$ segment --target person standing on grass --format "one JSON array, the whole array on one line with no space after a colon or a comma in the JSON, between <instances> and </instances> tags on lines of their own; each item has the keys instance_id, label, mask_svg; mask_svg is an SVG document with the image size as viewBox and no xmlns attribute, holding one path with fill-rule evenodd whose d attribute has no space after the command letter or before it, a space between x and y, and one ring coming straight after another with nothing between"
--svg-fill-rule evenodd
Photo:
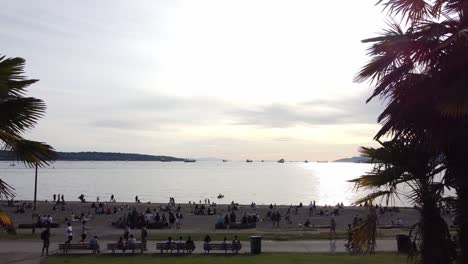
<instances>
[{"instance_id":1,"label":"person standing on grass","mask_svg":"<svg viewBox=\"0 0 468 264\"><path fill-rule=\"evenodd\" d=\"M50 230L49 225L41 234L41 239L43 242L42 252L41 256L45 255L44 254L44 251L46 251L46 256L48 256L48 251L50 243Z\"/></svg>"},{"instance_id":2,"label":"person standing on grass","mask_svg":"<svg viewBox=\"0 0 468 264\"><path fill-rule=\"evenodd\" d=\"M71 240L72 242L73 236L72 227L70 222L67 223L66 231L66 235L67 241L66 240L65 244L70 244Z\"/></svg>"}]
</instances>

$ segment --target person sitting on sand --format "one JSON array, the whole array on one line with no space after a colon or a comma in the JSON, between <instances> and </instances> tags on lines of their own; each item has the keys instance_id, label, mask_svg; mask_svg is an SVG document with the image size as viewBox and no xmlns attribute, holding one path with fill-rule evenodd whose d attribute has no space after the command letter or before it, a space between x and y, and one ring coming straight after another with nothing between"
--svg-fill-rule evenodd
<instances>
[{"instance_id":1,"label":"person sitting on sand","mask_svg":"<svg viewBox=\"0 0 468 264\"><path fill-rule=\"evenodd\" d=\"M218 213L217 218L216 224L218 225L222 225L224 222L224 220L221 214L219 214Z\"/></svg>"},{"instance_id":2,"label":"person sitting on sand","mask_svg":"<svg viewBox=\"0 0 468 264\"><path fill-rule=\"evenodd\" d=\"M230 221L231 223L235 223L236 221L236 214L232 211L230 215Z\"/></svg>"},{"instance_id":3,"label":"person sitting on sand","mask_svg":"<svg viewBox=\"0 0 468 264\"><path fill-rule=\"evenodd\" d=\"M96 236L94 236L89 242L90 246L94 253L95 252L100 253L100 246L98 241L98 237Z\"/></svg>"},{"instance_id":4,"label":"person sitting on sand","mask_svg":"<svg viewBox=\"0 0 468 264\"><path fill-rule=\"evenodd\" d=\"M51 224L53 223L53 219L51 215L48 215L47 217L46 224L50 225Z\"/></svg>"},{"instance_id":5,"label":"person sitting on sand","mask_svg":"<svg viewBox=\"0 0 468 264\"><path fill-rule=\"evenodd\" d=\"M403 225L403 220L401 218L397 218L396 225L400 227L404 226Z\"/></svg>"},{"instance_id":6,"label":"person sitting on sand","mask_svg":"<svg viewBox=\"0 0 468 264\"><path fill-rule=\"evenodd\" d=\"M241 221L242 224L247 224L248 223L248 219L246 213L244 213L242 218Z\"/></svg>"}]
</instances>

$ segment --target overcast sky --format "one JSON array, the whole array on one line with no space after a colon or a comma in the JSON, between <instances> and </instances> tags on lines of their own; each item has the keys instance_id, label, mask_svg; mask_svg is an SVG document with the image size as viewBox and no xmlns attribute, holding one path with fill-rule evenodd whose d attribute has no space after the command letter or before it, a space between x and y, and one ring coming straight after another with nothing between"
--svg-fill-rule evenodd
<instances>
[{"instance_id":1,"label":"overcast sky","mask_svg":"<svg viewBox=\"0 0 468 264\"><path fill-rule=\"evenodd\" d=\"M376 120L381 108L379 104L364 104L371 91L369 84L355 84L352 79L367 60L366 47L360 40L378 34L384 25L385 14L374 0L298 1L293 0L203 1L119 1L115 0L45 1L0 0L0 52L10 57L24 57L27 61L26 76L41 80L30 88L30 95L43 99L48 104L47 114L27 136L51 144L59 151L83 151L90 150L172 155L182 157L215 157L233 159L250 159L325 160L356 155L359 146L372 144L372 138L379 127Z\"/></svg>"}]
</instances>

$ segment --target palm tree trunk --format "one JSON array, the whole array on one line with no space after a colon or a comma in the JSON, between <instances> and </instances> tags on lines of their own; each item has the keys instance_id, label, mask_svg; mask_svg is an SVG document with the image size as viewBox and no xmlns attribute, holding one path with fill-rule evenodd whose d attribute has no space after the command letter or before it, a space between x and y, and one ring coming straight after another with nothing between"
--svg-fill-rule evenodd
<instances>
[{"instance_id":1,"label":"palm tree trunk","mask_svg":"<svg viewBox=\"0 0 468 264\"><path fill-rule=\"evenodd\" d=\"M424 199L422 204L421 219L421 232L422 237L421 246L421 263L428 264L446 264L451 263L450 249L448 240L450 236L446 222L440 215L440 210L437 205L437 198L430 196ZM432 193L428 194L432 196Z\"/></svg>"},{"instance_id":2,"label":"palm tree trunk","mask_svg":"<svg viewBox=\"0 0 468 264\"><path fill-rule=\"evenodd\" d=\"M468 263L468 174L468 150L462 145L455 149L452 149L447 153L448 167L454 178L455 187L457 194L457 207L458 231L460 247L460 263Z\"/></svg>"}]
</instances>

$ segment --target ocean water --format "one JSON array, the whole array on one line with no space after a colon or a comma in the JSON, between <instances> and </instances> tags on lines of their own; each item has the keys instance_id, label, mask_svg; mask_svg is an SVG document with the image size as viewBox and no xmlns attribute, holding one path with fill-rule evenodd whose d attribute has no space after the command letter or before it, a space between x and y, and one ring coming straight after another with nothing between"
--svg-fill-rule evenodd
<instances>
[{"instance_id":1,"label":"ocean water","mask_svg":"<svg viewBox=\"0 0 468 264\"><path fill-rule=\"evenodd\" d=\"M259 204L296 204L300 202L307 204L314 199L320 205L342 202L347 205L365 194L361 189L357 194L352 185L346 181L357 177L372 169L370 164L344 163L287 162L283 164L272 162L257 162L249 163L237 161L226 162L216 161L198 161L194 163L172 162L142 162L132 161L124 162L108 161L104 162L82 161L58 161L51 166L38 169L38 199L51 201L53 193L63 193L66 200L76 200L80 194L84 194L87 200L94 201L98 195L102 201L109 200L113 193L118 202L131 202L137 194L142 202L167 202L171 196L178 202L199 201L208 198L213 202L226 203L233 201L244 204L255 202ZM16 189L17 199L32 199L34 192L34 169L28 168L18 163L13 167L10 162L0 162L0 178ZM216 199L219 193L224 195L224 199Z\"/></svg>"}]
</instances>

